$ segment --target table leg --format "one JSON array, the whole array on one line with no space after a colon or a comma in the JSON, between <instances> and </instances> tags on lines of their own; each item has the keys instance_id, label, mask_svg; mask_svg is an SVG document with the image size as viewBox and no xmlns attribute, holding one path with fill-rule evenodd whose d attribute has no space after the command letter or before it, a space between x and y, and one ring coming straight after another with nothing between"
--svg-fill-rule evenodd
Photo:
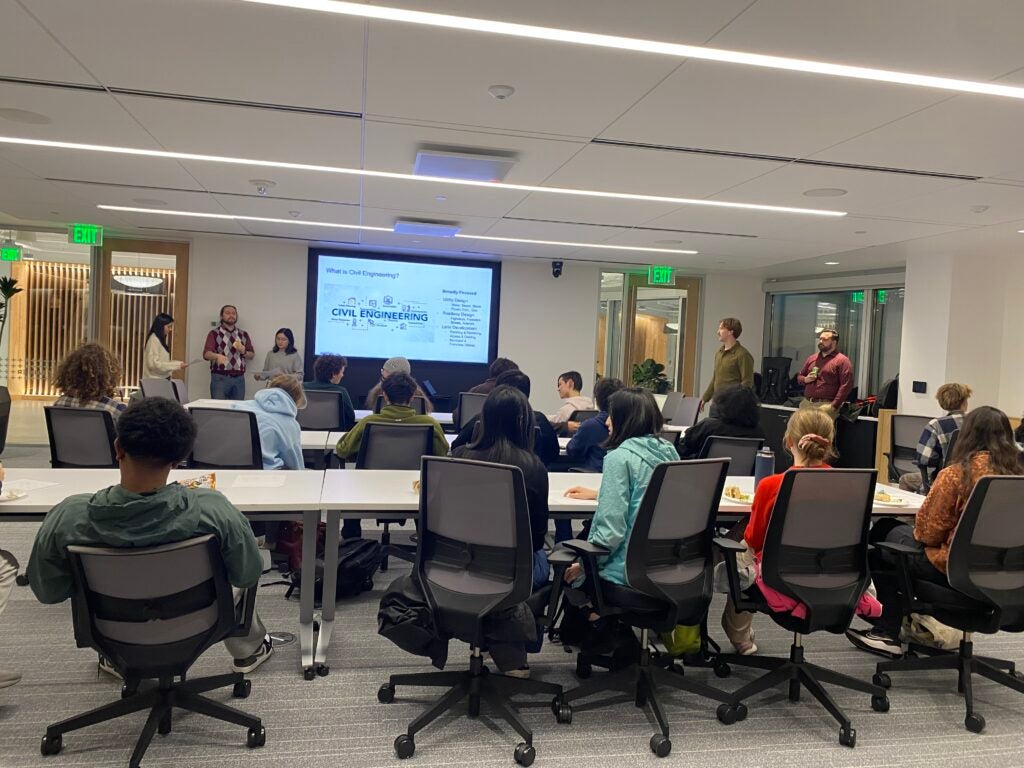
<instances>
[{"instance_id":1,"label":"table leg","mask_svg":"<svg viewBox=\"0 0 1024 768\"><path fill-rule=\"evenodd\" d=\"M299 636L302 668L305 679L312 680L314 675L313 662L316 638L313 631L315 591L315 568L317 531L320 520L320 510L304 510L303 515L303 530L301 576L302 585L300 600Z\"/></svg>"},{"instance_id":2,"label":"table leg","mask_svg":"<svg viewBox=\"0 0 1024 768\"><path fill-rule=\"evenodd\" d=\"M340 532L340 512L328 510L326 514L326 526L322 607L320 629L317 641L315 656L315 673L325 677L329 672L329 666L325 663L331 640L336 606L337 587L338 552Z\"/></svg>"}]
</instances>

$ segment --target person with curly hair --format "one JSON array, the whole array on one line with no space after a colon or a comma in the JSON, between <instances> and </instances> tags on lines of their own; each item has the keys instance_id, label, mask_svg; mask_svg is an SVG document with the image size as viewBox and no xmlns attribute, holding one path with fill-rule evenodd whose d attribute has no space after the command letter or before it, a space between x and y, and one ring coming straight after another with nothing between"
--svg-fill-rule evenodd
<instances>
[{"instance_id":1,"label":"person with curly hair","mask_svg":"<svg viewBox=\"0 0 1024 768\"><path fill-rule=\"evenodd\" d=\"M96 343L86 343L76 349L59 363L53 382L55 387L62 393L53 405L60 407L107 410L115 421L126 408L125 404L115 399L115 392L120 383L122 375L121 365L115 356L106 348Z\"/></svg>"},{"instance_id":2,"label":"person with curly hair","mask_svg":"<svg viewBox=\"0 0 1024 768\"><path fill-rule=\"evenodd\" d=\"M339 383L344 376L348 361L344 356L329 354L316 357L313 370L314 381L304 382L303 387L308 391L335 391L341 393L342 403L342 418L341 431L351 430L355 423L354 405L346 388Z\"/></svg>"}]
</instances>

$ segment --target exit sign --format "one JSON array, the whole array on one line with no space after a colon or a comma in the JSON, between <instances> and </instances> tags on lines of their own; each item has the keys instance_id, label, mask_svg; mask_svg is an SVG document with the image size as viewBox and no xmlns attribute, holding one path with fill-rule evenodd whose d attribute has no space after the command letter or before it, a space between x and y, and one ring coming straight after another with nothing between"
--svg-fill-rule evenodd
<instances>
[{"instance_id":1,"label":"exit sign","mask_svg":"<svg viewBox=\"0 0 1024 768\"><path fill-rule=\"evenodd\" d=\"M674 285L673 267L656 265L649 265L648 282L651 285Z\"/></svg>"},{"instance_id":2,"label":"exit sign","mask_svg":"<svg viewBox=\"0 0 1024 768\"><path fill-rule=\"evenodd\" d=\"M887 290L883 289L879 289L876 293L876 300L878 304L885 304L887 300Z\"/></svg>"},{"instance_id":3,"label":"exit sign","mask_svg":"<svg viewBox=\"0 0 1024 768\"><path fill-rule=\"evenodd\" d=\"M101 246L103 242L103 227L98 225L76 223L68 226L68 239L70 243L75 244L93 246Z\"/></svg>"},{"instance_id":4,"label":"exit sign","mask_svg":"<svg viewBox=\"0 0 1024 768\"><path fill-rule=\"evenodd\" d=\"M21 247L16 245L9 245L5 244L0 249L0 261L9 262L19 261L21 259L22 251Z\"/></svg>"},{"instance_id":5,"label":"exit sign","mask_svg":"<svg viewBox=\"0 0 1024 768\"><path fill-rule=\"evenodd\" d=\"M864 303L865 299L865 295L864 291L857 291L852 293L852 303Z\"/></svg>"}]
</instances>

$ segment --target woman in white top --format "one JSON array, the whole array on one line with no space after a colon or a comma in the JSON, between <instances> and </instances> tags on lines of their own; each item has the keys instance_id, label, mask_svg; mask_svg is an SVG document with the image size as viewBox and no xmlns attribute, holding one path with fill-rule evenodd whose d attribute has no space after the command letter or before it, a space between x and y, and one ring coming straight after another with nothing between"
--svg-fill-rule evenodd
<instances>
[{"instance_id":1,"label":"woman in white top","mask_svg":"<svg viewBox=\"0 0 1024 768\"><path fill-rule=\"evenodd\" d=\"M174 321L172 315L165 313L159 313L152 322L145 345L142 378L159 378L168 379L174 371L186 368L186 362L171 360L167 335L167 331L171 329Z\"/></svg>"},{"instance_id":2,"label":"woman in white top","mask_svg":"<svg viewBox=\"0 0 1024 768\"><path fill-rule=\"evenodd\" d=\"M293 376L301 382L304 376L303 362L301 356L296 349L292 330L288 328L279 328L275 336L275 347L267 353L262 373L268 378L281 374ZM265 376L256 373L255 379L260 380Z\"/></svg>"}]
</instances>

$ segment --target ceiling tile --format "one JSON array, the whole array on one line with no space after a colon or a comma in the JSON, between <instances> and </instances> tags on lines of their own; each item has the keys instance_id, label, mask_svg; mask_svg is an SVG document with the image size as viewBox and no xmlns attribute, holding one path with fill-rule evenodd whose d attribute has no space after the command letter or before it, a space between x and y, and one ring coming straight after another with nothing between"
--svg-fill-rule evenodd
<instances>
[{"instance_id":1,"label":"ceiling tile","mask_svg":"<svg viewBox=\"0 0 1024 768\"><path fill-rule=\"evenodd\" d=\"M986 226L1024 219L1024 184L1016 185L979 182L967 182L932 193L909 199L884 208L886 214L897 218L922 220L967 226ZM984 205L986 210L975 211L971 209Z\"/></svg>"},{"instance_id":2,"label":"ceiling tile","mask_svg":"<svg viewBox=\"0 0 1024 768\"><path fill-rule=\"evenodd\" d=\"M0 72L9 77L86 84L96 84L94 79L14 0L0 0L0 18L3 22L0 26Z\"/></svg>"}]
</instances>

